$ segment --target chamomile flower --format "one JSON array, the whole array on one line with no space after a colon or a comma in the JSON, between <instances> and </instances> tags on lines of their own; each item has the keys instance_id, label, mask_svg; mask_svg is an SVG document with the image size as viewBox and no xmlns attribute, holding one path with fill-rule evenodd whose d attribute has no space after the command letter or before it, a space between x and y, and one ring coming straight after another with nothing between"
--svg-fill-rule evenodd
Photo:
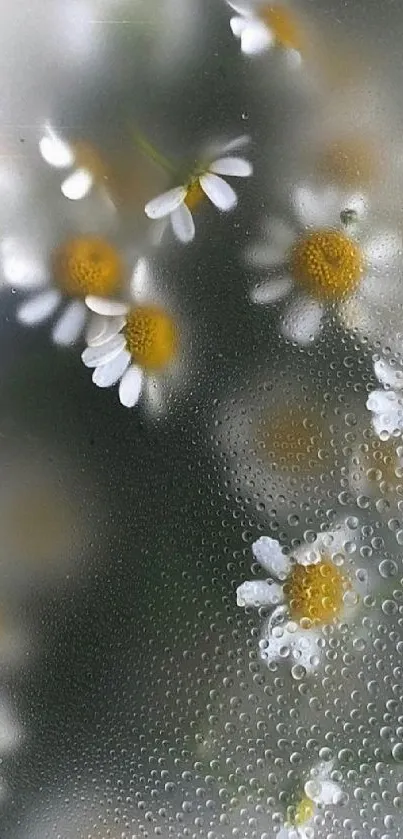
<instances>
[{"instance_id":1,"label":"chamomile flower","mask_svg":"<svg viewBox=\"0 0 403 839\"><path fill-rule=\"evenodd\" d=\"M265 0L227 0L228 5L236 12L236 16L232 17L230 21L230 27L235 37L240 40L242 52L247 55L255 55L276 47L280 48L285 51L290 65L296 67L301 64L301 51L303 47L305 38L300 24L290 7L286 4L277 2L270 3Z\"/></svg>"},{"instance_id":2,"label":"chamomile flower","mask_svg":"<svg viewBox=\"0 0 403 839\"><path fill-rule=\"evenodd\" d=\"M17 307L17 320L24 325L31 326L41 324L56 315L55 323L52 327L52 339L57 344L65 346L72 344L78 339L85 326L89 313L84 301L87 295L98 301L98 305L112 313L121 305L111 298L121 290L124 277L124 267L119 253L114 246L103 238L89 235L65 240L51 254L48 267L41 261L33 259L13 238L3 240L0 246L0 259L6 281L13 288L19 290L36 289Z\"/></svg>"},{"instance_id":3,"label":"chamomile flower","mask_svg":"<svg viewBox=\"0 0 403 839\"><path fill-rule=\"evenodd\" d=\"M294 805L289 806L285 824L276 835L276 839L311 839L313 832L313 822L318 809L339 804L343 798L343 791L340 785L335 781L331 780L331 775L333 768L333 761L322 761L312 767L309 777L305 783L302 793Z\"/></svg>"},{"instance_id":4,"label":"chamomile flower","mask_svg":"<svg viewBox=\"0 0 403 839\"><path fill-rule=\"evenodd\" d=\"M360 600L367 590L367 583L351 573L350 561L346 554L347 533L343 528L318 535L317 539L311 544L306 543L290 556L284 554L277 540L264 536L251 545L254 558L269 575L269 580L251 580L240 585L237 590L237 604L242 607L268 607L274 609L263 627L260 644L260 657L269 665L274 661L288 660L291 666L301 666L308 672L312 672L318 667L324 640L323 629L327 626L353 620Z\"/></svg>"},{"instance_id":5,"label":"chamomile flower","mask_svg":"<svg viewBox=\"0 0 403 839\"><path fill-rule=\"evenodd\" d=\"M290 301L283 318L282 331L284 337L301 344L308 344L319 334L325 312L337 312L343 321L344 307L351 298L364 312L368 301L374 298L384 290L401 253L401 237L390 231L379 232L374 235L358 235L359 228L364 226L366 206L361 195L352 195L344 207L339 205L339 192L331 188L315 191L307 187L297 187L294 192L293 201L298 224L293 228L282 219L273 218L268 221L265 233L267 241L250 249L248 254L249 264L271 270L268 279L253 289L250 299L257 304L268 305L284 300L297 290L297 298Z\"/></svg>"},{"instance_id":6,"label":"chamomile flower","mask_svg":"<svg viewBox=\"0 0 403 839\"><path fill-rule=\"evenodd\" d=\"M403 369L399 366L392 366L382 358L374 362L374 371L379 383L384 387L372 391L367 400L366 407L372 412L372 425L377 435L383 439L401 434L403 430Z\"/></svg>"},{"instance_id":7,"label":"chamomile flower","mask_svg":"<svg viewBox=\"0 0 403 839\"><path fill-rule=\"evenodd\" d=\"M133 303L119 303L119 310L111 314L98 298L86 297L87 306L98 316L93 322L87 337L87 347L81 356L85 366L94 369L92 380L98 387L105 388L119 383L119 398L122 405L130 408L137 404L143 391L146 391L147 402L157 408L162 404L164 386L176 377L180 371L179 348L179 330L176 322L165 307L154 302L151 295L144 294L145 278L149 272L146 260L138 260L132 280Z\"/></svg>"},{"instance_id":8,"label":"chamomile flower","mask_svg":"<svg viewBox=\"0 0 403 839\"><path fill-rule=\"evenodd\" d=\"M238 200L235 191L221 176L249 177L253 170L250 162L238 156L232 156L231 152L238 150L249 141L248 137L242 136L216 150L218 157L212 157L197 165L187 178L184 184L171 189L148 202L145 207L145 213L152 220L165 220L160 230L161 234L165 231L167 221L170 220L174 234L180 242L187 243L193 240L195 235L195 227L193 215L205 198L209 199L217 209L223 212L229 212L235 208Z\"/></svg>"}]
</instances>

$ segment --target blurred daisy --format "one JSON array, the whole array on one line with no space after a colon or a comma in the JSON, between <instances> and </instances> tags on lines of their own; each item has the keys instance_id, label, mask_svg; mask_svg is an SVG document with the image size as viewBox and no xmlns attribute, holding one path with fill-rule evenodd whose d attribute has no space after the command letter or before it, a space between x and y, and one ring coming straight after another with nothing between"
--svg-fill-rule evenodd
<instances>
[{"instance_id":1,"label":"blurred daisy","mask_svg":"<svg viewBox=\"0 0 403 839\"><path fill-rule=\"evenodd\" d=\"M109 174L108 168L95 147L85 141L74 143L69 143L61 139L51 127L47 126L39 142L39 149L42 157L50 166L61 169L68 169L72 170L62 183L60 188L64 196L72 200L79 200L88 195L94 185L106 185Z\"/></svg>"},{"instance_id":2,"label":"blurred daisy","mask_svg":"<svg viewBox=\"0 0 403 839\"><path fill-rule=\"evenodd\" d=\"M109 298L120 292L123 282L124 270L121 258L114 246L104 239L93 236L85 236L66 240L52 252L50 269L41 262L33 261L28 254L22 252L17 242L12 239L4 239L0 246L0 258L5 278L9 285L16 289L37 289L17 309L17 319L20 323L30 326L41 324L60 311L52 328L52 338L55 343L61 345L72 345L81 335L88 317L88 309L85 305L85 296L90 295L103 309L107 308L109 313L119 310L120 304Z\"/></svg>"},{"instance_id":3,"label":"blurred daisy","mask_svg":"<svg viewBox=\"0 0 403 839\"><path fill-rule=\"evenodd\" d=\"M310 776L304 786L303 792L296 804L289 807L287 813L287 818L283 827L276 835L276 839L311 839L313 832L313 821L318 808L340 804L343 798L343 791L340 785L331 779L331 773L333 769L333 761L321 761L311 769Z\"/></svg>"},{"instance_id":4,"label":"blurred daisy","mask_svg":"<svg viewBox=\"0 0 403 839\"><path fill-rule=\"evenodd\" d=\"M267 280L253 289L251 296L253 302L263 305L273 304L288 297L295 288L299 296L289 304L283 319L282 330L284 337L301 344L309 343L318 335L325 312L336 310L343 320L343 311L347 301L354 298L355 304L365 311L367 301L384 291L388 272L392 273L401 253L401 236L388 231L365 237L358 234L359 222L363 221L366 208L362 196L353 194L344 208L340 204L339 192L331 188L315 191L307 187L299 187L294 190L293 202L299 227L292 227L279 218L269 219L265 231L266 241L249 249L248 260L251 265L272 270Z\"/></svg>"},{"instance_id":5,"label":"blurred daisy","mask_svg":"<svg viewBox=\"0 0 403 839\"><path fill-rule=\"evenodd\" d=\"M237 588L237 605L243 607L270 607L274 610L262 630L260 645L260 656L267 664L287 658L291 666L300 665L308 672L314 671L320 662L322 631L325 626L353 620L360 600L367 590L367 583L350 576L345 548L348 537L345 529L319 534L314 544L305 543L289 557L284 554L277 540L264 536L251 545L254 558L269 575L269 579L247 581Z\"/></svg>"},{"instance_id":6,"label":"blurred daisy","mask_svg":"<svg viewBox=\"0 0 403 839\"><path fill-rule=\"evenodd\" d=\"M135 270L132 286L134 302L130 304L121 303L119 311L110 314L108 308L103 306L97 298L87 297L86 304L97 316L88 332L86 349L82 354L82 360L87 367L95 369L91 380L99 387L105 388L119 383L119 396L121 404L128 408L136 405L143 391L147 390L147 400L158 406L163 398L164 384L178 372L177 356L178 350L178 331L176 323L168 311L135 291L143 282L143 275L149 270L145 260L139 260Z\"/></svg>"},{"instance_id":7,"label":"blurred daisy","mask_svg":"<svg viewBox=\"0 0 403 839\"><path fill-rule=\"evenodd\" d=\"M227 0L228 5L236 12L236 16L231 18L230 25L234 36L240 40L242 53L249 55L259 54L274 47L279 47L285 51L290 65L297 67L301 62L301 51L303 47L305 38L300 25L288 5L280 3L269 3L265 0Z\"/></svg>"},{"instance_id":8,"label":"blurred daisy","mask_svg":"<svg viewBox=\"0 0 403 839\"><path fill-rule=\"evenodd\" d=\"M374 362L374 371L379 383L384 387L372 391L367 400L366 406L372 413L372 425L377 435L383 439L401 434L403 430L403 369L399 366L391 365L382 358Z\"/></svg>"},{"instance_id":9,"label":"blurred daisy","mask_svg":"<svg viewBox=\"0 0 403 839\"><path fill-rule=\"evenodd\" d=\"M249 177L253 171L251 163L243 158L231 155L231 152L238 150L249 141L248 137L242 136L216 150L218 157L210 158L203 163L199 164L186 180L184 184L171 189L148 202L145 207L145 213L151 219L156 220L163 219L164 223L159 231L162 236L169 219L176 238L183 243L187 243L193 240L195 235L195 228L193 213L207 197L221 212L227 212L234 209L237 204L237 195L233 189L222 176Z\"/></svg>"}]
</instances>

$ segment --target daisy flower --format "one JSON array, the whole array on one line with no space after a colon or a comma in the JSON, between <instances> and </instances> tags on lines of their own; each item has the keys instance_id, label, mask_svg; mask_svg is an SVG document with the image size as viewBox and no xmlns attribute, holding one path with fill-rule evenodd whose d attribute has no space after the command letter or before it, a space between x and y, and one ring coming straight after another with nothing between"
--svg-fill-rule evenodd
<instances>
[{"instance_id":1,"label":"daisy flower","mask_svg":"<svg viewBox=\"0 0 403 839\"><path fill-rule=\"evenodd\" d=\"M382 358L374 362L374 373L382 387L371 392L365 405L372 414L372 424L376 433L382 440L390 436L395 436L402 433L403 429L403 369L399 366L391 365Z\"/></svg>"},{"instance_id":2,"label":"daisy flower","mask_svg":"<svg viewBox=\"0 0 403 839\"><path fill-rule=\"evenodd\" d=\"M290 296L292 291L298 290L297 299L290 302L283 318L282 333L287 339L302 344L310 343L319 333L325 312L337 310L342 319L346 302L352 298L364 312L368 301L384 293L385 285L401 253L401 237L389 231L380 232L372 236L358 235L358 226L362 227L366 208L362 196L353 194L344 209L340 207L338 191L331 188L315 191L307 187L299 187L294 190L293 202L298 225L292 227L282 219L273 218L268 221L265 233L268 241L249 249L248 260L252 265L271 270L268 279L253 289L251 296L253 302L263 305L276 303Z\"/></svg>"},{"instance_id":3,"label":"daisy flower","mask_svg":"<svg viewBox=\"0 0 403 839\"><path fill-rule=\"evenodd\" d=\"M298 67L301 62L301 52L305 39L300 25L289 6L281 3L271 3L266 0L249 0L227 0L228 5L236 12L236 16L232 17L230 21L230 27L235 37L240 40L242 52L247 55L255 55L276 47L283 49L291 66Z\"/></svg>"},{"instance_id":4,"label":"daisy flower","mask_svg":"<svg viewBox=\"0 0 403 839\"><path fill-rule=\"evenodd\" d=\"M123 262L116 248L103 238L89 235L66 240L52 252L49 267L22 251L17 241L11 238L3 240L0 246L0 258L6 282L14 289L36 289L17 309L17 319L20 323L30 326L41 324L55 315L56 319L52 329L52 339L57 344L66 346L74 343L83 331L89 313L84 301L87 295L91 295L93 300L98 301L98 305L112 313L121 305L110 298L119 292L123 284L124 274Z\"/></svg>"},{"instance_id":5,"label":"daisy flower","mask_svg":"<svg viewBox=\"0 0 403 839\"><path fill-rule=\"evenodd\" d=\"M250 141L248 137L242 136L216 150L218 157L210 158L196 167L194 171L188 176L184 184L171 189L148 202L145 207L145 213L151 219L156 220L163 219L164 223L161 228L161 235L165 230L166 224L169 218L176 238L183 243L187 243L193 240L195 235L195 228L193 213L206 197L211 201L218 210L225 212L233 210L237 204L237 196L234 190L221 176L249 177L253 170L251 163L243 158L231 155L231 152L238 150Z\"/></svg>"},{"instance_id":6,"label":"daisy flower","mask_svg":"<svg viewBox=\"0 0 403 839\"><path fill-rule=\"evenodd\" d=\"M144 276L148 271L146 260L138 260L132 282L133 304L119 303L119 310L115 309L113 313L97 298L89 296L86 300L87 305L97 316L88 332L87 347L82 354L82 359L86 367L94 369L92 380L98 387L105 388L119 383L119 396L121 404L128 408L136 405L143 391L147 390L147 400L156 406L161 404L162 398L163 380L178 372L179 367L177 360L179 339L177 324L166 309L146 297L140 290L144 283Z\"/></svg>"},{"instance_id":7,"label":"daisy flower","mask_svg":"<svg viewBox=\"0 0 403 839\"><path fill-rule=\"evenodd\" d=\"M339 804L343 798L343 791L340 785L331 779L331 773L333 769L333 761L321 761L312 768L308 779L305 783L302 795L295 805L289 807L284 825L276 835L276 839L311 839L313 832L313 822L318 809Z\"/></svg>"},{"instance_id":8,"label":"daisy flower","mask_svg":"<svg viewBox=\"0 0 403 839\"><path fill-rule=\"evenodd\" d=\"M237 605L243 607L271 607L273 611L262 630L260 645L260 656L267 664L287 658L291 666L300 665L308 672L314 671L319 664L325 626L353 620L360 600L367 590L367 583L351 575L345 549L348 536L344 528L319 535L313 544L304 543L292 556L285 556L278 541L266 536L261 537L252 546L253 557L269 575L269 580L251 580L240 585L237 590Z\"/></svg>"}]
</instances>

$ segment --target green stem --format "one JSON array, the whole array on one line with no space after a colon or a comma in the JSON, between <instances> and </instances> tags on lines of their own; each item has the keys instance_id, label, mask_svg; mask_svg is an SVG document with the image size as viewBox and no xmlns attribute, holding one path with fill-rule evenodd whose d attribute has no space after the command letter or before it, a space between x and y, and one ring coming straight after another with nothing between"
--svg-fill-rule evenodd
<instances>
[{"instance_id":1,"label":"green stem","mask_svg":"<svg viewBox=\"0 0 403 839\"><path fill-rule=\"evenodd\" d=\"M177 171L173 164L158 151L141 133L136 131L133 136L136 143L141 151L170 174L177 175Z\"/></svg>"}]
</instances>

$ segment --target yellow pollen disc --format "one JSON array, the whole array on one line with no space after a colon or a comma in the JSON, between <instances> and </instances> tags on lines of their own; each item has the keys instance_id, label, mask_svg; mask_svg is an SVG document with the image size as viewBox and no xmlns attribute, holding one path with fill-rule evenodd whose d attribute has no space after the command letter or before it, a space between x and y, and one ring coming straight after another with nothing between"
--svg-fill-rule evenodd
<instances>
[{"instance_id":1,"label":"yellow pollen disc","mask_svg":"<svg viewBox=\"0 0 403 839\"><path fill-rule=\"evenodd\" d=\"M302 34L299 26L297 22L289 8L279 5L273 6L264 6L260 12L260 17L272 32L277 43L284 48L300 51L302 46Z\"/></svg>"},{"instance_id":2,"label":"yellow pollen disc","mask_svg":"<svg viewBox=\"0 0 403 839\"><path fill-rule=\"evenodd\" d=\"M311 295L322 300L342 300L357 289L363 269L363 261L361 252L357 244L342 232L329 229L324 229L309 233L299 238L292 251L291 260L291 272L298 283Z\"/></svg>"},{"instance_id":3,"label":"yellow pollen disc","mask_svg":"<svg viewBox=\"0 0 403 839\"><path fill-rule=\"evenodd\" d=\"M127 348L135 362L147 370L160 370L168 365L174 358L177 346L177 333L175 325L167 313L163 310L155 306L142 306L130 311L124 330Z\"/></svg>"},{"instance_id":4,"label":"yellow pollen disc","mask_svg":"<svg viewBox=\"0 0 403 839\"><path fill-rule=\"evenodd\" d=\"M325 147L319 155L318 164L318 170L325 178L346 187L367 186L373 181L376 170L376 165L374 149L361 138L344 138Z\"/></svg>"},{"instance_id":5,"label":"yellow pollen disc","mask_svg":"<svg viewBox=\"0 0 403 839\"><path fill-rule=\"evenodd\" d=\"M203 191L198 179L192 182L187 188L187 195L186 193L185 203L191 211L195 209L204 198L205 194Z\"/></svg>"},{"instance_id":6,"label":"yellow pollen disc","mask_svg":"<svg viewBox=\"0 0 403 839\"><path fill-rule=\"evenodd\" d=\"M293 823L297 827L302 826L312 819L315 811L315 805L313 801L308 797L304 797L297 805L295 809L295 813Z\"/></svg>"},{"instance_id":7,"label":"yellow pollen disc","mask_svg":"<svg viewBox=\"0 0 403 839\"><path fill-rule=\"evenodd\" d=\"M290 613L292 619L300 622L306 620L313 624L325 624L333 622L341 614L345 592L350 588L350 584L336 565L328 559L324 559L318 563L305 566L297 562L284 586L284 592L289 605Z\"/></svg>"},{"instance_id":8,"label":"yellow pollen disc","mask_svg":"<svg viewBox=\"0 0 403 839\"><path fill-rule=\"evenodd\" d=\"M318 471L325 466L327 441L323 436L320 421L316 418L307 417L302 411L291 410L287 413L269 417L261 424L257 437L263 443L266 456L270 459L271 468L307 474Z\"/></svg>"},{"instance_id":9,"label":"yellow pollen disc","mask_svg":"<svg viewBox=\"0 0 403 839\"><path fill-rule=\"evenodd\" d=\"M53 264L55 280L57 284L64 293L74 297L83 297L87 295L106 296L113 295L120 287L123 276L123 266L118 252L107 242L102 239L94 237L84 237L66 241L56 250L53 256Z\"/></svg>"}]
</instances>

